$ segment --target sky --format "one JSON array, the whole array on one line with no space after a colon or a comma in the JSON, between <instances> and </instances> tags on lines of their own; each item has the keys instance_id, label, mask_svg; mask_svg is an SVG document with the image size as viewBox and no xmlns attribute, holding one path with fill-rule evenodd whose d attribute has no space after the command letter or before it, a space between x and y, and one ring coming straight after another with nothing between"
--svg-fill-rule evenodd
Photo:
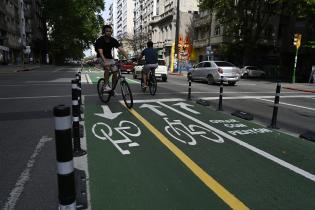
<instances>
[{"instance_id":1,"label":"sky","mask_svg":"<svg viewBox=\"0 0 315 210\"><path fill-rule=\"evenodd\" d=\"M104 20L107 20L109 11L109 8L113 0L104 0L105 2L105 11L103 11L102 16ZM95 53L94 49L89 49L84 51L85 56L91 56L91 52L92 54L96 54Z\"/></svg>"}]
</instances>

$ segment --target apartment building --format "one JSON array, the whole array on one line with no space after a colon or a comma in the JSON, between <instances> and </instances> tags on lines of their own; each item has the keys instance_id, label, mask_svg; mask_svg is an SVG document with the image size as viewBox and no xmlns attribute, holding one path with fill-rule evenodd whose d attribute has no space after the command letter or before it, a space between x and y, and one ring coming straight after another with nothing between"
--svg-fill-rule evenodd
<instances>
[{"instance_id":1,"label":"apartment building","mask_svg":"<svg viewBox=\"0 0 315 210\"><path fill-rule=\"evenodd\" d=\"M35 62L43 62L47 52L46 31L45 22L42 13L42 4L41 0L4 0L0 2L0 61L3 63L18 63L34 61Z\"/></svg>"},{"instance_id":2,"label":"apartment building","mask_svg":"<svg viewBox=\"0 0 315 210\"><path fill-rule=\"evenodd\" d=\"M19 26L20 20L19 5L19 1L15 0L16 1L10 0L4 0L0 2L0 64L6 64L10 62L15 62L19 60L19 54L22 48L21 39L20 27Z\"/></svg>"},{"instance_id":3,"label":"apartment building","mask_svg":"<svg viewBox=\"0 0 315 210\"><path fill-rule=\"evenodd\" d=\"M172 46L175 42L176 30L179 29L179 36L184 40L191 39L193 31L192 27L193 23L193 16L194 12L199 10L198 5L198 0L180 1L179 12L179 24L177 28L176 25L177 0L158 0L156 6L156 15L152 17L152 21L148 24L151 26L151 35L153 43L155 48L159 49L159 55L165 58L167 64L171 67L171 62Z\"/></svg>"},{"instance_id":4,"label":"apartment building","mask_svg":"<svg viewBox=\"0 0 315 210\"><path fill-rule=\"evenodd\" d=\"M142 49L146 47L146 43L147 41L152 39L151 34L150 25L149 25L152 19L152 17L156 16L157 12L157 0L142 0L138 1L135 1L134 12L134 47L137 55L138 54L140 53Z\"/></svg>"},{"instance_id":5,"label":"apartment building","mask_svg":"<svg viewBox=\"0 0 315 210\"><path fill-rule=\"evenodd\" d=\"M215 13L211 13L208 11L201 11L194 14L193 20L194 24L194 28L193 45L194 54L193 61L195 62L199 62L203 60L208 60L219 59L219 53L218 49L220 43L226 42L226 37L223 36L223 30L224 30L223 26L219 24L216 20Z\"/></svg>"}]
</instances>

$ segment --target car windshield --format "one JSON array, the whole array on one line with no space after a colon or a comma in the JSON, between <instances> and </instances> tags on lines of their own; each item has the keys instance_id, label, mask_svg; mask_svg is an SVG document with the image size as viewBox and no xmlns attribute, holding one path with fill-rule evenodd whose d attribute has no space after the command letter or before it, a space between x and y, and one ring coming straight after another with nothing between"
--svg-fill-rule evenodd
<instances>
[{"instance_id":1,"label":"car windshield","mask_svg":"<svg viewBox=\"0 0 315 210\"><path fill-rule=\"evenodd\" d=\"M247 69L252 70L258 70L258 68L253 66L249 66L248 68L247 66Z\"/></svg>"},{"instance_id":2,"label":"car windshield","mask_svg":"<svg viewBox=\"0 0 315 210\"><path fill-rule=\"evenodd\" d=\"M158 65L165 65L165 60L158 60Z\"/></svg>"},{"instance_id":3,"label":"car windshield","mask_svg":"<svg viewBox=\"0 0 315 210\"><path fill-rule=\"evenodd\" d=\"M214 62L217 66L224 67L233 67L235 66L231 63L223 61L216 61Z\"/></svg>"}]
</instances>

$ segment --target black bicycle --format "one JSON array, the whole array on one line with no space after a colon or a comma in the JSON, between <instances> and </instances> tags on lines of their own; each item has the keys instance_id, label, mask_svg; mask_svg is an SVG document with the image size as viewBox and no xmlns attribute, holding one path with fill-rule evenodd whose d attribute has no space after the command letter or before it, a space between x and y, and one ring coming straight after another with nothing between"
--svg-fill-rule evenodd
<instances>
[{"instance_id":1,"label":"black bicycle","mask_svg":"<svg viewBox=\"0 0 315 210\"><path fill-rule=\"evenodd\" d=\"M102 102L107 103L109 102L111 97L115 95L115 91L117 84L120 84L121 89L121 93L125 104L129 109L132 108L133 104L133 98L131 90L129 85L125 78L122 74L119 68L118 69L117 67L117 63L111 65L110 69L111 69L109 78L108 85L111 89L110 91L106 91L105 88L106 84L104 78L100 78L98 81L97 85L97 89L99 97ZM113 76L112 70L113 68L117 68L117 75L117 79L115 84L113 84Z\"/></svg>"},{"instance_id":2,"label":"black bicycle","mask_svg":"<svg viewBox=\"0 0 315 210\"><path fill-rule=\"evenodd\" d=\"M150 70L149 74L148 75L147 81L149 89L149 91L151 95L155 95L155 94L157 90L157 81L155 75L155 67L152 67ZM144 87L144 72L142 69L141 85L142 91L144 92L146 91L146 87Z\"/></svg>"}]
</instances>

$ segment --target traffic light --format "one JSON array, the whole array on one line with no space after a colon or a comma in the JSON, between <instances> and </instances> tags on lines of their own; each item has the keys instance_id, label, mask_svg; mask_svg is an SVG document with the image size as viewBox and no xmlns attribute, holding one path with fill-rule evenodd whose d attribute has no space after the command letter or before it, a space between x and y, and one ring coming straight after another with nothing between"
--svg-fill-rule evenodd
<instances>
[{"instance_id":1,"label":"traffic light","mask_svg":"<svg viewBox=\"0 0 315 210\"><path fill-rule=\"evenodd\" d=\"M301 44L301 39L302 35L298 33L294 35L294 41L293 44L297 47L295 48L299 48Z\"/></svg>"}]
</instances>

